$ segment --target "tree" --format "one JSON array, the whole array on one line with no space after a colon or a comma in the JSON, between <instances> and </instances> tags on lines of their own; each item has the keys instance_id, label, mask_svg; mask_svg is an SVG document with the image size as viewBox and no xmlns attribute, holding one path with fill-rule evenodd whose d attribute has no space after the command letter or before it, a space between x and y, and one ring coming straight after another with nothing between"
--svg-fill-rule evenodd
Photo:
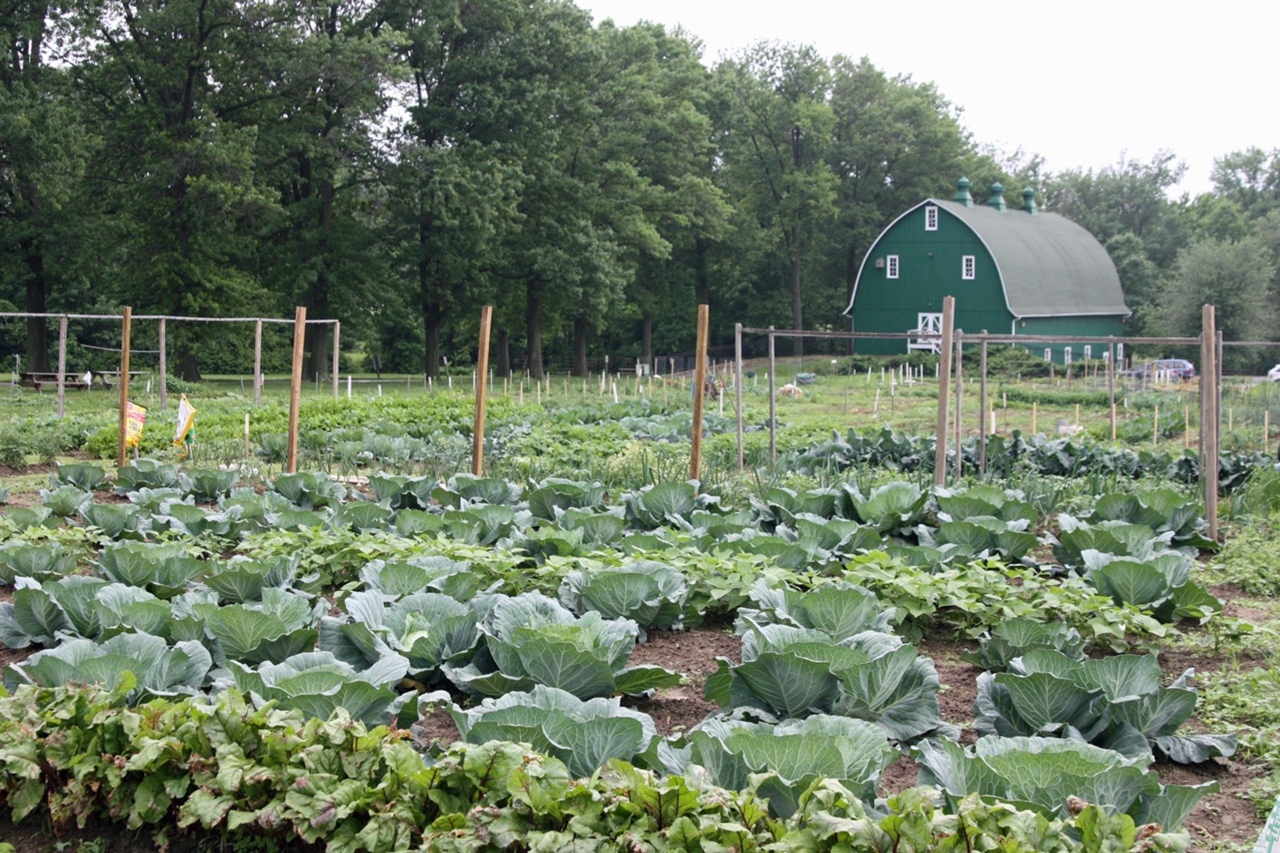
<instances>
[{"instance_id":1,"label":"tree","mask_svg":"<svg viewBox=\"0 0 1280 853\"><path fill-rule=\"evenodd\" d=\"M728 195L770 235L772 269L789 300L792 329L803 330L803 286L806 261L813 263L814 235L823 231L835 214L838 180L827 158L834 118L828 99L829 68L811 47L762 43L734 58L723 62L715 69L729 106L721 140L723 163L721 172ZM796 339L794 352L804 352L800 339Z\"/></svg>"},{"instance_id":2,"label":"tree","mask_svg":"<svg viewBox=\"0 0 1280 853\"><path fill-rule=\"evenodd\" d=\"M1171 335L1199 335L1201 323L1201 306L1212 303L1216 308L1218 329L1227 341L1267 340L1272 336L1278 317L1275 294L1271 288L1276 275L1276 259L1270 246L1260 237L1252 235L1236 241L1202 240L1179 253L1173 272L1164 290L1159 314L1164 330ZM1255 355L1233 349L1224 354L1229 367L1241 367L1254 360Z\"/></svg>"},{"instance_id":3,"label":"tree","mask_svg":"<svg viewBox=\"0 0 1280 853\"><path fill-rule=\"evenodd\" d=\"M1243 151L1233 152L1215 160L1211 175L1216 194L1235 203L1252 218L1259 218L1280 207L1280 147L1267 152L1255 146Z\"/></svg>"}]
</instances>

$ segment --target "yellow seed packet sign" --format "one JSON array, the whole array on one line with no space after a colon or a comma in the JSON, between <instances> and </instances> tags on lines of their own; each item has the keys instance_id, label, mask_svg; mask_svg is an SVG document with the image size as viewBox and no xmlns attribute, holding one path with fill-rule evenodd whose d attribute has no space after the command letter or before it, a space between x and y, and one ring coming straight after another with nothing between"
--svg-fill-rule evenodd
<instances>
[{"instance_id":1,"label":"yellow seed packet sign","mask_svg":"<svg viewBox=\"0 0 1280 853\"><path fill-rule=\"evenodd\" d=\"M135 448L139 447L146 418L147 409L130 401L126 405L126 435L125 442L127 447Z\"/></svg>"}]
</instances>

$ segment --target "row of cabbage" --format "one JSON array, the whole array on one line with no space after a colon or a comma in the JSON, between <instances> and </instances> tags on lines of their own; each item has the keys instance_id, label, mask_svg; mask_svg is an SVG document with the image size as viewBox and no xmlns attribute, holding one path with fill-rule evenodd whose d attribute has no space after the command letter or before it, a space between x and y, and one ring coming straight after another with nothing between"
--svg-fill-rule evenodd
<instances>
[{"instance_id":1,"label":"row of cabbage","mask_svg":"<svg viewBox=\"0 0 1280 853\"><path fill-rule=\"evenodd\" d=\"M1199 456L1189 450L1179 453L1122 447L1099 443L1078 436L1050 437L1040 433L1028 437L1016 429L1009 436L993 435L986 437L986 470L993 476L1008 477L1020 471L1037 475L1077 477L1092 474L1129 478L1156 477L1192 485L1200 479L1201 467ZM863 433L851 428L844 436L837 432L831 439L786 453L778 463L785 469L805 474L838 473L853 468L886 468L901 472L933 471L936 443L932 436L918 436L883 426L879 431ZM1275 468L1276 460L1262 452L1223 451L1219 456L1219 489L1227 495L1243 484L1254 469L1261 467ZM961 442L960 449L965 470L978 472L982 454L978 437L972 435ZM956 450L948 450L948 468L954 466Z\"/></svg>"}]
</instances>

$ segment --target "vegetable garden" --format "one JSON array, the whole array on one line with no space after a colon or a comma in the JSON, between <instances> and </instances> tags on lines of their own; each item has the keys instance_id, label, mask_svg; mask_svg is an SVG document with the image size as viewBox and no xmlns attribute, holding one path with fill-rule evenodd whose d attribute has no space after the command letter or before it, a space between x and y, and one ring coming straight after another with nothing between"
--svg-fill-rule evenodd
<instances>
[{"instance_id":1,"label":"vegetable garden","mask_svg":"<svg viewBox=\"0 0 1280 853\"><path fill-rule=\"evenodd\" d=\"M90 459L95 445L115 447L106 418L86 409L59 425L29 412L28 440L54 445L10 461L53 461L47 473L14 472L0 524L0 640L6 650L0 713L0 785L9 817L2 833L34 851L40 836L77 840L113 835L138 847L372 850L1226 850L1256 837L1276 792L1271 639L1275 591L1269 537L1280 509L1280 470L1259 451L1226 450L1218 460L1227 543L1206 539L1197 458L1171 440L1161 447L1004 432L987 444L988 476L932 487L933 442L820 389L780 408L782 459L771 472L758 431L747 436L752 472L737 474L729 421L709 416L703 482L683 480L690 424L686 399L491 401L486 476L463 474L470 446L465 393L311 402L303 410L303 474L279 472L279 409L254 409L254 435L240 436L244 407L233 398L203 400L198 462L182 464L150 436L136 462L114 471Z\"/></svg>"}]
</instances>

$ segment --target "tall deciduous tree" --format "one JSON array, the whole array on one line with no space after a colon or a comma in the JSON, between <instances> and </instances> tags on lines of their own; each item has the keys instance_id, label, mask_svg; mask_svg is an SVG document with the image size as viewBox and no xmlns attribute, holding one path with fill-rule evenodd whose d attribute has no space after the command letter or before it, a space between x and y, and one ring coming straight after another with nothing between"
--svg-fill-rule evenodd
<instances>
[{"instance_id":1,"label":"tall deciduous tree","mask_svg":"<svg viewBox=\"0 0 1280 853\"><path fill-rule=\"evenodd\" d=\"M836 213L838 179L827 160L834 118L828 99L829 71L827 64L812 48L763 42L734 59L723 61L716 71L729 101L728 121L723 131L723 173L730 196L772 236L772 265L778 281L789 298L792 329L804 329L803 301L806 261L813 262L814 235L821 232ZM795 353L804 351L799 338L795 340Z\"/></svg>"}]
</instances>

